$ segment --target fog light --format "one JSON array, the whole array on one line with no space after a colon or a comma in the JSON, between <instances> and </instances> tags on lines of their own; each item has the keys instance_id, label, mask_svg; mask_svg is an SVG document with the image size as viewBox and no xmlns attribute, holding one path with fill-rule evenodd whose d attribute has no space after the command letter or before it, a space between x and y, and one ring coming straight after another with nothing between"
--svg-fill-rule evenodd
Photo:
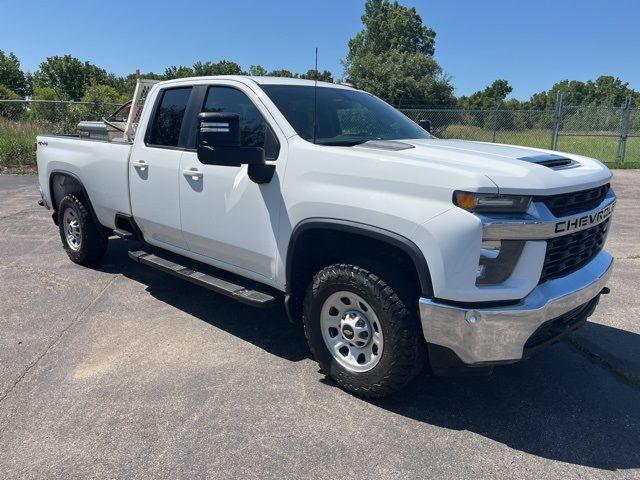
<instances>
[{"instance_id":1,"label":"fog light","mask_svg":"<svg viewBox=\"0 0 640 480\"><path fill-rule=\"evenodd\" d=\"M522 252L525 242L523 241L484 241L481 246L479 260L476 275L476 284L481 285L500 284L507 280L513 271Z\"/></svg>"}]
</instances>

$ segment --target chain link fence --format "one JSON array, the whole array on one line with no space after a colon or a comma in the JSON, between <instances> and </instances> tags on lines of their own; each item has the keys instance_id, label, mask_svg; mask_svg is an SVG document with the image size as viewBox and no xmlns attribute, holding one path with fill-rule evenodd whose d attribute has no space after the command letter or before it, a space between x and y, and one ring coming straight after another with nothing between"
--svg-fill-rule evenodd
<instances>
[{"instance_id":1,"label":"chain link fence","mask_svg":"<svg viewBox=\"0 0 640 480\"><path fill-rule=\"evenodd\" d=\"M549 148L554 117L553 111L515 110L467 110L445 109L417 109L401 109L402 112L414 121L429 120L432 126L432 132L436 137L450 139L460 139L509 144L545 148Z\"/></svg>"},{"instance_id":2,"label":"chain link fence","mask_svg":"<svg viewBox=\"0 0 640 480\"><path fill-rule=\"evenodd\" d=\"M402 112L414 121L427 120L431 121L433 134L440 138L452 138L526 146L556 150L588 156L609 163L640 162L640 108L633 108L629 98L623 107L574 106L564 105L560 94L557 101L555 110L506 110L502 109L478 110L445 109L433 108L399 108Z\"/></svg>"},{"instance_id":3,"label":"chain link fence","mask_svg":"<svg viewBox=\"0 0 640 480\"><path fill-rule=\"evenodd\" d=\"M551 148L561 150L567 146L569 151L598 158L607 161L623 162L627 159L636 162L640 160L640 109L632 108L631 99L627 98L623 107L579 106L564 106L563 97L559 93L556 105L554 129L554 137ZM589 155L594 149L598 155Z\"/></svg>"},{"instance_id":4,"label":"chain link fence","mask_svg":"<svg viewBox=\"0 0 640 480\"><path fill-rule=\"evenodd\" d=\"M500 109L480 110L413 107L401 107L400 111L416 122L423 120L431 120L433 133L440 138L451 138L500 143L557 150L589 156L609 163L640 162L640 108L634 108L628 99L623 107L564 106L562 97L558 96L555 110L510 110ZM119 108L121 104L82 102L65 102L46 100L0 100L0 167L28 165L33 165L35 161L32 145L36 135L46 133L75 133L78 122L82 120L98 120L109 115ZM349 118L343 120L358 120Z\"/></svg>"}]
</instances>

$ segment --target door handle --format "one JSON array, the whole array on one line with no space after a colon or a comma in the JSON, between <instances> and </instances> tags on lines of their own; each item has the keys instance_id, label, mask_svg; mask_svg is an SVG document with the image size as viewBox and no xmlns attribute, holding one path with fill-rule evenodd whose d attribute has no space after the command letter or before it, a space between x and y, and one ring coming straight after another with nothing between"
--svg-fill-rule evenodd
<instances>
[{"instance_id":1,"label":"door handle","mask_svg":"<svg viewBox=\"0 0 640 480\"><path fill-rule=\"evenodd\" d=\"M189 169L183 170L183 175L189 177L193 180L197 180L203 177L203 172L195 168L193 168Z\"/></svg>"},{"instance_id":2,"label":"door handle","mask_svg":"<svg viewBox=\"0 0 640 480\"><path fill-rule=\"evenodd\" d=\"M133 163L134 168L135 168L141 171L145 171L148 167L149 166L147 162L143 160L136 161L138 162Z\"/></svg>"}]
</instances>

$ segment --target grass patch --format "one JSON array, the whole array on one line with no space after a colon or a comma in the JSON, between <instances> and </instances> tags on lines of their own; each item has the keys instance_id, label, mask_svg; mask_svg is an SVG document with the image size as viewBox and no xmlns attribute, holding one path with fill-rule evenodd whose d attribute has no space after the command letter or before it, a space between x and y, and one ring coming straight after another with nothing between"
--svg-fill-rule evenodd
<instances>
[{"instance_id":1,"label":"grass patch","mask_svg":"<svg viewBox=\"0 0 640 480\"><path fill-rule=\"evenodd\" d=\"M559 136L557 146L558 151L577 154L598 159L603 162L610 168L640 168L640 138L634 137L627 139L625 161L621 163L616 162L618 143L618 137L605 137L604 134L609 133L615 135L615 132L598 132L592 136L587 137ZM546 129L530 129L528 130L518 130L496 131L495 136L495 142L537 148L549 149L551 142L551 131ZM450 125L435 134L441 138L454 138L481 141L492 142L494 138L493 131L478 127L466 125Z\"/></svg>"},{"instance_id":2,"label":"grass patch","mask_svg":"<svg viewBox=\"0 0 640 480\"><path fill-rule=\"evenodd\" d=\"M608 168L613 169L640 169L640 162L628 162L626 161L622 163L612 162L603 162Z\"/></svg>"},{"instance_id":3,"label":"grass patch","mask_svg":"<svg viewBox=\"0 0 640 480\"><path fill-rule=\"evenodd\" d=\"M33 145L36 135L41 134L41 125L22 122L17 122L0 119L0 166L16 168L35 165L35 153L33 150Z\"/></svg>"}]
</instances>

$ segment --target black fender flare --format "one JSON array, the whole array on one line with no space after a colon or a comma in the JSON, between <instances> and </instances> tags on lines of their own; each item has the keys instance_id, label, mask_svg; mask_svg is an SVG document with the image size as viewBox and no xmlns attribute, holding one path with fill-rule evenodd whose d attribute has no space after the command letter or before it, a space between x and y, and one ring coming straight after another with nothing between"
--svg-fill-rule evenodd
<instances>
[{"instance_id":1,"label":"black fender flare","mask_svg":"<svg viewBox=\"0 0 640 480\"><path fill-rule=\"evenodd\" d=\"M415 243L403 236L391 231L370 225L353 221L329 218L310 218L301 221L293 228L288 247L285 267L286 277L286 293L290 294L290 287L292 280L294 256L297 241L303 232L314 229L331 230L356 234L383 242L395 247L406 253L413 263L417 273L420 284L420 289L423 296L428 297L434 296L431 278L427 262L422 252Z\"/></svg>"},{"instance_id":2,"label":"black fender flare","mask_svg":"<svg viewBox=\"0 0 640 480\"><path fill-rule=\"evenodd\" d=\"M79 184L80 188L80 192L87 201L89 210L95 221L99 224L98 218L95 213L90 197L83 183L77 175L71 172L63 170L55 169L50 172L49 179L49 189L52 205L51 205L53 212L52 217L56 225L58 224L57 217L58 211L58 206L54 200L53 180L56 175L66 176L71 178Z\"/></svg>"}]
</instances>

